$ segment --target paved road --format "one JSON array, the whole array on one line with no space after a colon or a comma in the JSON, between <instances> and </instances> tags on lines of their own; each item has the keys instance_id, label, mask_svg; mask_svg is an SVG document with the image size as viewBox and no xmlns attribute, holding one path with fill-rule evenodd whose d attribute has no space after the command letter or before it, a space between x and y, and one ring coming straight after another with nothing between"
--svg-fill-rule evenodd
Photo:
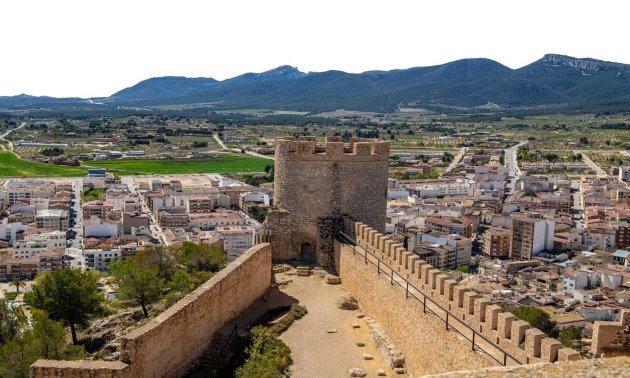
<instances>
[{"instance_id":1,"label":"paved road","mask_svg":"<svg viewBox=\"0 0 630 378\"><path fill-rule=\"evenodd\" d=\"M16 130L18 130L26 126L27 124L26 122L22 122L18 127L11 129L8 130L4 133L0 135L0 140L6 141L8 143L10 152L11 151L12 153L14 148L13 146L13 142L5 138L11 133Z\"/></svg>"},{"instance_id":2,"label":"paved road","mask_svg":"<svg viewBox=\"0 0 630 378\"><path fill-rule=\"evenodd\" d=\"M72 206L75 213L75 224L72 229L76 234L75 238L71 240L69 248L75 248L82 251L83 249L83 220L81 202L81 196L83 185L83 179L73 179L72 182L74 197Z\"/></svg>"},{"instance_id":3,"label":"paved road","mask_svg":"<svg viewBox=\"0 0 630 378\"><path fill-rule=\"evenodd\" d=\"M584 153L578 150L573 151L574 154L581 154L582 156L583 161L594 171L595 171L598 177L606 178L608 176L604 170L595 163Z\"/></svg>"},{"instance_id":4,"label":"paved road","mask_svg":"<svg viewBox=\"0 0 630 378\"><path fill-rule=\"evenodd\" d=\"M449 165L444 172L445 173L452 171L459 163L462 160L468 149L468 147L462 147L459 152L454 158L453 160Z\"/></svg>"},{"instance_id":5,"label":"paved road","mask_svg":"<svg viewBox=\"0 0 630 378\"><path fill-rule=\"evenodd\" d=\"M133 177L129 176L122 176L121 179L121 183L126 184L131 192L136 194L139 197L143 212L147 214L149 218L150 223L149 228L153 236L157 239L163 244L168 246L170 243L166 238L162 229L153 213L148 206L143 195L139 191L138 187L134 183Z\"/></svg>"},{"instance_id":6,"label":"paved road","mask_svg":"<svg viewBox=\"0 0 630 378\"><path fill-rule=\"evenodd\" d=\"M515 189L515 183L523 174L518 165L517 157L518 149L529 142L526 140L504 150L504 166L508 168L508 174L511 178L507 186L510 193Z\"/></svg>"},{"instance_id":7,"label":"paved road","mask_svg":"<svg viewBox=\"0 0 630 378\"><path fill-rule=\"evenodd\" d=\"M222 150L224 150L236 153L242 153L240 148L230 148L226 147L224 143L219 137L217 134L213 134L213 137L217 143L221 146ZM271 160L275 160L276 159L272 156L259 154L257 153L252 151L244 150L247 155L253 156L257 157Z\"/></svg>"}]
</instances>

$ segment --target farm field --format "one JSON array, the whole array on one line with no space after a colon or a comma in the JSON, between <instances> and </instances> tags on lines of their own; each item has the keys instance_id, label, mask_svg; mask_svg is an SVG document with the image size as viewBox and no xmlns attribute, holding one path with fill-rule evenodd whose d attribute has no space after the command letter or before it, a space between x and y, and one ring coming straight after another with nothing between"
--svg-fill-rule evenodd
<instances>
[{"instance_id":1,"label":"farm field","mask_svg":"<svg viewBox=\"0 0 630 378\"><path fill-rule=\"evenodd\" d=\"M0 154L0 177L62 177L85 176L86 172L85 168L81 167L59 166L36 163L19 159L13 153L6 151L2 151Z\"/></svg>"},{"instance_id":2,"label":"farm field","mask_svg":"<svg viewBox=\"0 0 630 378\"><path fill-rule=\"evenodd\" d=\"M220 173L233 172L260 172L264 171L265 166L273 162L267 159L235 154L221 154L220 156L198 159L130 159L116 160L90 161L88 165L107 169L116 175L166 174Z\"/></svg>"}]
</instances>

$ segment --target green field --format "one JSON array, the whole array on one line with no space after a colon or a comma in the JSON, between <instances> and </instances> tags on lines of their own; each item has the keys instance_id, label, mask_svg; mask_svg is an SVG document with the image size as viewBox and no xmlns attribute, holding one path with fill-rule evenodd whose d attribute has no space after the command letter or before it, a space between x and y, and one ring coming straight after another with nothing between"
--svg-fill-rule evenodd
<instances>
[{"instance_id":1,"label":"green field","mask_svg":"<svg viewBox=\"0 0 630 378\"><path fill-rule=\"evenodd\" d=\"M81 198L83 202L86 202L96 200L102 201L104 199L105 195L105 188L91 188L86 191L81 193Z\"/></svg>"},{"instance_id":2,"label":"green field","mask_svg":"<svg viewBox=\"0 0 630 378\"><path fill-rule=\"evenodd\" d=\"M2 151L0 154L0 177L61 177L84 176L86 175L86 169L82 167L59 166L43 164L22 160L16 157L13 153L6 151Z\"/></svg>"},{"instance_id":3,"label":"green field","mask_svg":"<svg viewBox=\"0 0 630 378\"><path fill-rule=\"evenodd\" d=\"M232 154L222 154L218 156L200 159L132 159L93 161L87 163L91 166L104 168L117 175L167 174L217 173L234 172L262 172L267 164L272 164L272 160L244 155Z\"/></svg>"}]
</instances>

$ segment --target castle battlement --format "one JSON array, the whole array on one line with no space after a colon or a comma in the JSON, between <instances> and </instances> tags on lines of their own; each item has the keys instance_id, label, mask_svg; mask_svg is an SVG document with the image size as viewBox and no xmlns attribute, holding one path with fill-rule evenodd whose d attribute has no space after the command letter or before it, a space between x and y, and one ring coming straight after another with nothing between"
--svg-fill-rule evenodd
<instances>
[{"instance_id":1,"label":"castle battlement","mask_svg":"<svg viewBox=\"0 0 630 378\"><path fill-rule=\"evenodd\" d=\"M326 138L325 143L318 143L314 137L306 136L298 139L278 138L275 145L276 153L286 156L302 157L306 155L333 156L337 159L343 159L343 157L360 156L370 156L377 157L377 160L384 160L389 158L390 143L387 141L374 140L359 138L353 138L347 143L342 142L341 138L332 136Z\"/></svg>"},{"instance_id":2,"label":"castle battlement","mask_svg":"<svg viewBox=\"0 0 630 378\"><path fill-rule=\"evenodd\" d=\"M323 231L331 228L323 224L329 217L341 214L348 214L380 230L384 230L385 222L389 152L389 142L377 140L354 138L347 143L342 142L341 137L327 137L324 143L318 143L314 136L298 138L280 138L276 140L274 178L274 203L277 208L286 210L286 214L272 210L268 215L266 224L270 231L269 241L272 245L275 260L303 259L309 261L316 261L324 265L332 263L328 257L332 252L332 243L328 249L323 239L328 240L330 235Z\"/></svg>"},{"instance_id":3,"label":"castle battlement","mask_svg":"<svg viewBox=\"0 0 630 378\"><path fill-rule=\"evenodd\" d=\"M577 360L581 358L576 349L564 348L558 340L548 337L539 329L531 327L527 322L520 320L510 312L504 312L500 306L463 285L458 283L442 272L407 250L400 244L393 241L387 236L362 223L346 217L344 221L344 231L356 240L357 244L376 256L394 269L400 275L410 282L424 294L429 297L469 327L484 336L496 347L508 352L522 364Z\"/></svg>"}]
</instances>

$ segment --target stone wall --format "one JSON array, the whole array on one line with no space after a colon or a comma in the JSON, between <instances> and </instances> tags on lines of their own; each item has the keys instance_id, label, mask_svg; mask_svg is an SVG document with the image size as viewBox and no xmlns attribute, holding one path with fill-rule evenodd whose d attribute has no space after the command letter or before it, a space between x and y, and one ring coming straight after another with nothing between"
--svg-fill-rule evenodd
<instances>
[{"instance_id":1,"label":"stone wall","mask_svg":"<svg viewBox=\"0 0 630 378\"><path fill-rule=\"evenodd\" d=\"M39 360L30 366L29 378L50 378L54 377L65 378L81 378L85 377L94 378L131 378L129 365L116 361L69 361L47 360Z\"/></svg>"},{"instance_id":2,"label":"stone wall","mask_svg":"<svg viewBox=\"0 0 630 378\"><path fill-rule=\"evenodd\" d=\"M59 377L124 378L149 377L179 377L189 370L207 348L216 332L245 310L257 299L266 293L271 283L271 248L269 244L260 244L251 248L208 281L148 323L124 336L121 342L121 362L89 361L62 361L40 360L31 366L30 378Z\"/></svg>"},{"instance_id":3,"label":"stone wall","mask_svg":"<svg viewBox=\"0 0 630 378\"><path fill-rule=\"evenodd\" d=\"M630 310L623 310L620 321L595 321L593 327L592 346L591 351L597 356L605 355L610 356L623 355L630 356Z\"/></svg>"},{"instance_id":4,"label":"stone wall","mask_svg":"<svg viewBox=\"0 0 630 378\"><path fill-rule=\"evenodd\" d=\"M309 244L313 251L315 260L326 265L330 261L322 261L318 235L318 223L321 218L346 214L364 222L379 230L384 231L385 223L389 149L389 142L354 140L347 145L335 138L329 137L324 145L318 145L314 138L306 137L299 140L276 139L274 190L274 206L286 212L277 214L275 210L268 214L269 241L273 246L274 260L301 259L302 246Z\"/></svg>"},{"instance_id":5,"label":"stone wall","mask_svg":"<svg viewBox=\"0 0 630 378\"><path fill-rule=\"evenodd\" d=\"M366 265L360 255L352 255L352 247L337 243L337 252L340 256L339 274L343 285L357 300L363 313L377 321L394 344L403 352L409 376L491 366L493 365L482 356L476 353L453 333L445 330L444 324L432 315L423 313L422 304L405 298L405 290L398 286L391 286L382 273L380 278L373 266Z\"/></svg>"},{"instance_id":6,"label":"stone wall","mask_svg":"<svg viewBox=\"0 0 630 378\"><path fill-rule=\"evenodd\" d=\"M541 331L518 319L511 313L502 311L500 307L466 287L458 285L455 281L384 235L362 223L344 218L344 232L354 239L358 244L378 257L441 307L486 338L489 342L477 339L477 345L485 346L484 350L492 352L494 357L501 361L502 355L495 346L505 350L519 362L525 364L580 359L579 354L573 349L561 348L560 342L547 336ZM343 284L356 296L360 304L377 313L369 314L393 333L395 341L408 357L418 353L405 348L417 348L405 341L405 336L413 332L414 324L423 322L426 317L413 301L406 300L404 290L388 284L385 272L378 276L375 267L365 263L361 248L357 254L353 254L350 247L339 246L340 256L336 256ZM433 345L432 353L443 352L447 360L451 342L445 343L446 336L441 335ZM429 328L435 330L445 328L443 322L438 321ZM419 337L417 344L424 344L423 335L416 335L408 339ZM421 359L413 365L425 368L422 363L432 363ZM369 288L375 285L379 286L371 289L379 291L378 295L371 294ZM413 322L403 319L412 316L417 320ZM455 361L450 370L458 369ZM452 321L451 326L456 328L458 322ZM402 303L398 291L403 290ZM411 313L407 313L409 307L414 309ZM459 327L462 331L466 331L465 327ZM403 327L399 331L394 327ZM381 287L384 280L386 287Z\"/></svg>"},{"instance_id":7,"label":"stone wall","mask_svg":"<svg viewBox=\"0 0 630 378\"><path fill-rule=\"evenodd\" d=\"M556 363L543 363L520 366L495 367L478 370L469 370L452 372L434 375L428 375L423 378L501 378L564 378L568 377L573 378L615 378L627 376L630 369L630 358L621 358L585 360Z\"/></svg>"}]
</instances>

